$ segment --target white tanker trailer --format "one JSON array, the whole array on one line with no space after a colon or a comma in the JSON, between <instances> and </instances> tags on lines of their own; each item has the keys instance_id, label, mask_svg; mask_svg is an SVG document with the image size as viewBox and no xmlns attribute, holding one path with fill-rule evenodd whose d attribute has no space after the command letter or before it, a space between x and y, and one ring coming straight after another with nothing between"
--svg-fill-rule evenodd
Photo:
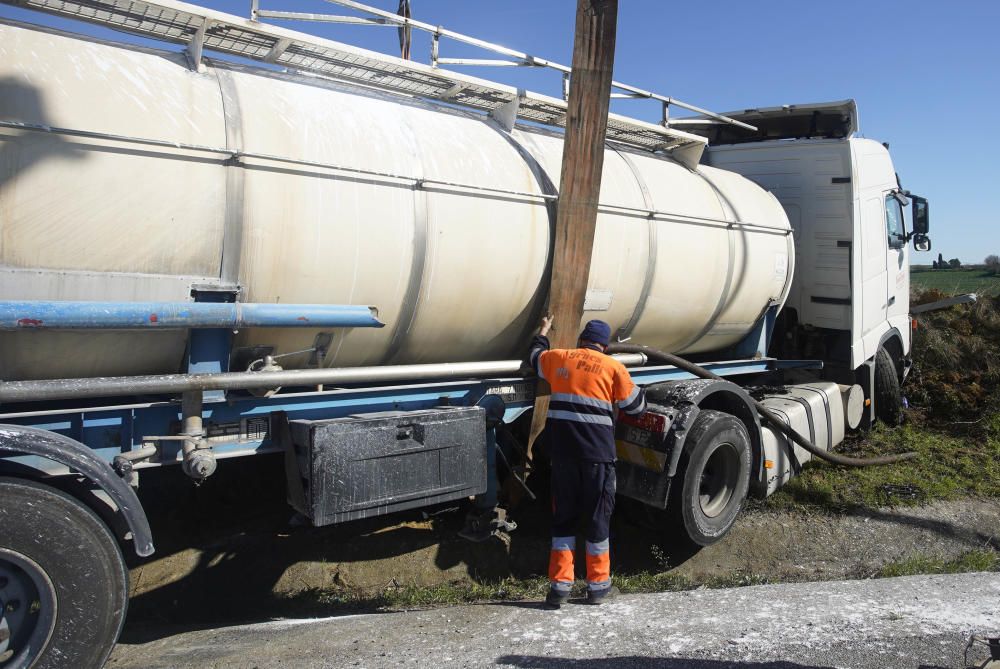
<instances>
[{"instance_id":1,"label":"white tanker trailer","mask_svg":"<svg viewBox=\"0 0 1000 669\"><path fill-rule=\"evenodd\" d=\"M212 61L192 71L183 53L145 50L7 24L0 27L0 119L33 129L8 128L0 169L4 280L0 300L190 301L191 285L238 290L241 302L374 305L387 328L340 332L321 355L289 357L284 367L336 367L507 359L520 353L543 307L562 150L561 134L521 125L508 132L479 114L328 80ZM624 335L660 348L685 353L717 351L741 341L769 305L783 302L791 283L795 252L786 215L774 196L739 175L702 165L690 169L669 157L623 146L608 147L585 319L603 318ZM181 372L187 332L119 332L100 337L68 331L0 334L0 378L12 380ZM234 346L262 348L276 355L311 348L322 330L253 328L240 331ZM40 127L87 131L87 136L33 130Z\"/></svg>"},{"instance_id":2,"label":"white tanker trailer","mask_svg":"<svg viewBox=\"0 0 1000 669\"><path fill-rule=\"evenodd\" d=\"M126 531L139 556L154 552L150 529L133 489L140 469L175 464L200 482L228 457L285 452L291 504L319 526L473 496L484 510L496 505L496 453L514 457L516 425L531 408L535 388L518 361L545 305L558 194L565 102L440 69L437 27L430 67L171 0L127 3L19 0L9 3L184 46L150 49L0 18L0 527L0 631L0 668L63 657L69 666L98 666L109 654L123 619L127 585L120 547ZM694 357L725 380L699 381L680 368L651 365L642 353L622 356L655 404L644 419L619 425L619 493L674 515L691 540L706 546L726 534L749 494L767 495L793 474L810 455L758 418L748 391L768 387L762 403L824 451L834 448L850 429L899 415L899 387L909 367L907 240L927 250L927 201L900 190L886 147L854 136L858 121L854 102L790 106L670 122L667 107L688 105L641 90L663 104L665 121L658 125L612 114L584 318L608 320L620 338ZM738 422L746 441L733 447L685 438L707 419ZM98 575L58 560L59 545L80 545L79 561L104 565ZM18 616L2 604L17 592L36 613ZM94 496L61 483L83 476ZM906 232L902 205L913 200L913 228ZM524 62L561 68L521 53Z\"/></svg>"}]
</instances>

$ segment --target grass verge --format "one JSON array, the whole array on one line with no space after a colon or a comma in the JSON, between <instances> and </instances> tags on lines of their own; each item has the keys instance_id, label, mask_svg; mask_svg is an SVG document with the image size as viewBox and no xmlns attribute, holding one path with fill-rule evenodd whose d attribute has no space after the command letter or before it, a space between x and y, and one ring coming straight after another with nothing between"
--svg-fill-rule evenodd
<instances>
[{"instance_id":1,"label":"grass verge","mask_svg":"<svg viewBox=\"0 0 1000 669\"><path fill-rule=\"evenodd\" d=\"M512 577L492 583L470 583L461 581L433 586L389 586L379 592L345 589L335 591L325 590L312 590L300 593L291 599L304 608L314 610L318 607L328 610L393 610L507 601L542 601L549 587L547 578L539 577L520 579ZM614 584L625 594L684 591L701 587L724 588L764 584L770 582L764 577L754 573L739 571L723 576L715 576L703 582L696 581L671 573L646 571L632 574L615 574ZM572 592L574 597L585 597L585 583L577 581Z\"/></svg>"},{"instance_id":2,"label":"grass verge","mask_svg":"<svg viewBox=\"0 0 1000 669\"><path fill-rule=\"evenodd\" d=\"M340 591L316 590L300 593L292 599L303 608L315 612L397 610L480 603L543 600L548 588L548 581L543 576L525 579L508 578L494 583L477 583L457 582L428 587L414 586L390 586L376 593L345 589ZM615 585L625 594L686 591L699 588L718 589L778 583L760 574L739 570L729 574L698 581L666 572L646 572L614 576ZM945 574L1000 571L1000 552L989 549L975 549L949 560L917 554L900 562L890 563L870 572L858 573L857 578L882 578L926 574ZM585 584L576 582L573 597L585 597Z\"/></svg>"},{"instance_id":3,"label":"grass verge","mask_svg":"<svg viewBox=\"0 0 1000 669\"><path fill-rule=\"evenodd\" d=\"M978 549L967 552L955 559L947 560L940 558L917 555L902 561L885 565L872 575L876 578L882 578L902 576L930 574L948 574L972 572L983 572L1000 571L1000 555L997 551L986 549Z\"/></svg>"}]
</instances>

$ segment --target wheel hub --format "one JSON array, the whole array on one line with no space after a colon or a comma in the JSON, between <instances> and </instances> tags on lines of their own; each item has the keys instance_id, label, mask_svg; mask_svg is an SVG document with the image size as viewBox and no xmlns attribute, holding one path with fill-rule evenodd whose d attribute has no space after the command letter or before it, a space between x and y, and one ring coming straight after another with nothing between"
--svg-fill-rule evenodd
<instances>
[{"instance_id":1,"label":"wheel hub","mask_svg":"<svg viewBox=\"0 0 1000 669\"><path fill-rule=\"evenodd\" d=\"M702 512L709 517L716 517L721 514L728 505L738 485L740 458L739 453L734 445L727 443L722 443L711 454L702 472L699 489L699 499Z\"/></svg>"},{"instance_id":2,"label":"wheel hub","mask_svg":"<svg viewBox=\"0 0 1000 669\"><path fill-rule=\"evenodd\" d=\"M52 630L55 617L55 597L52 585L45 573L36 563L25 556L0 547L0 669L18 669L29 666L34 659L33 654L43 646Z\"/></svg>"}]
</instances>

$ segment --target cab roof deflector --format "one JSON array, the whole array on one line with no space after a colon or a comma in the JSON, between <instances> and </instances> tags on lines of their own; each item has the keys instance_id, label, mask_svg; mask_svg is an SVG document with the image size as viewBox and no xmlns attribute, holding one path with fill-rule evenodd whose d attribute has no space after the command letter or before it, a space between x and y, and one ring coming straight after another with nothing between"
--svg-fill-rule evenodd
<instances>
[{"instance_id":1,"label":"cab roof deflector","mask_svg":"<svg viewBox=\"0 0 1000 669\"><path fill-rule=\"evenodd\" d=\"M840 101L819 103L797 104L757 108L725 113L726 117L757 126L752 132L745 127L718 123L714 118L703 116L678 122L690 132L706 138L711 145L731 144L790 139L839 139L848 138L858 131L858 115L856 101L851 99Z\"/></svg>"}]
</instances>

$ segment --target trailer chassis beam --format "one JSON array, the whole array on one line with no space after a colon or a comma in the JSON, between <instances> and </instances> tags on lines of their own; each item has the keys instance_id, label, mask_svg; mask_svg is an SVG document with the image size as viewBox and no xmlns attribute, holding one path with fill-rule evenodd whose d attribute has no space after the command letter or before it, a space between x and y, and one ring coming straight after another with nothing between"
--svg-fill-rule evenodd
<instances>
[{"instance_id":1,"label":"trailer chassis beam","mask_svg":"<svg viewBox=\"0 0 1000 669\"><path fill-rule=\"evenodd\" d=\"M483 374L475 378L446 379L372 383L357 387L287 389L270 397L257 397L235 392L214 400L205 394L202 410L202 436L196 453L209 452L217 460L281 451L273 436L274 416L283 414L289 419L333 419L371 412L424 410L444 406L475 406L488 395L500 396L505 406L502 422L510 424L534 405L536 379L520 376L513 370L503 373ZM110 403L103 399L76 399L69 401L37 402L4 407L0 421L58 433L92 448L99 459L110 462L123 455L133 470L183 463L184 415L180 398ZM723 377L744 377L776 374L789 369L821 369L819 361L784 361L765 359L706 362L702 366ZM670 366L632 367L630 374L641 385L695 378L691 374ZM13 461L56 476L66 471L31 456L19 456ZM158 447L150 454L150 443Z\"/></svg>"}]
</instances>

